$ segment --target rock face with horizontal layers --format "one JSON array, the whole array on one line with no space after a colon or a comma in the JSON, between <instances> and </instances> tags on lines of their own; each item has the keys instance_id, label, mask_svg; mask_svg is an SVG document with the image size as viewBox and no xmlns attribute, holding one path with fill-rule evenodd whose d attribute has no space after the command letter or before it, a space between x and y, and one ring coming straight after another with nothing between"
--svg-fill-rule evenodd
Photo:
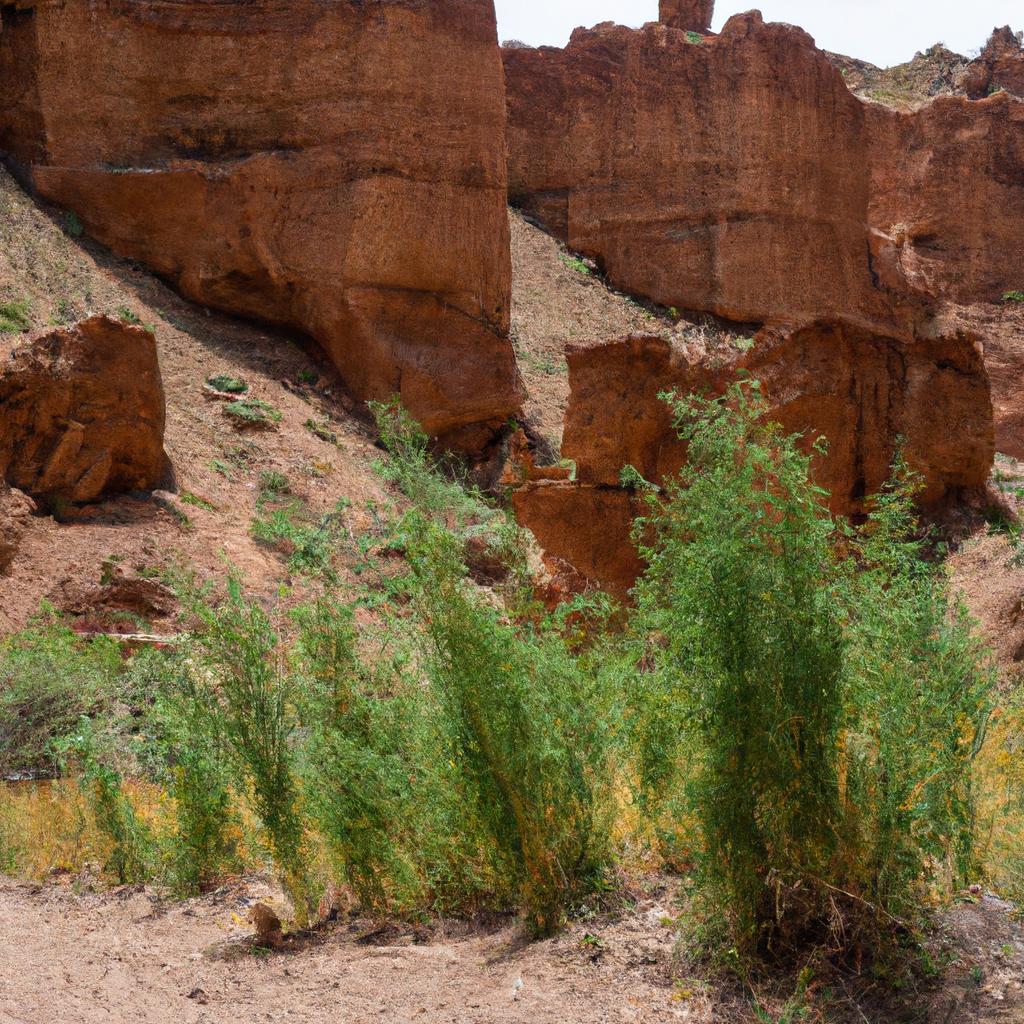
<instances>
[{"instance_id":1,"label":"rock face with horizontal layers","mask_svg":"<svg viewBox=\"0 0 1024 1024\"><path fill-rule=\"evenodd\" d=\"M1 6L0 141L11 163L42 197L75 212L90 235L172 281L188 297L209 306L305 331L326 348L351 390L362 399L385 399L397 393L427 430L455 448L480 449L520 406L520 387L508 333L510 296L502 72L491 0L392 0L388 3L306 0L149 0L70 3L30 0Z\"/></svg>"},{"instance_id":2,"label":"rock face with horizontal layers","mask_svg":"<svg viewBox=\"0 0 1024 1024\"><path fill-rule=\"evenodd\" d=\"M619 487L621 470L629 464L655 484L682 467L686 453L673 428L667 405L657 396L664 391L721 393L741 370L760 381L770 417L790 433L802 433L809 447L821 435L829 441L827 453L815 455L813 470L816 481L830 492L832 510L843 515L864 512L864 498L879 491L889 476L898 441L902 437L906 458L923 480L922 506L934 506L959 491L980 487L986 481L994 455L993 410L981 347L971 335L958 330L910 342L869 332L859 323L836 318L762 329L749 352L696 360L662 337L632 337L592 347L569 347L570 396L562 453L577 464L577 480L526 482L514 498L522 522L533 530L548 555L568 562L585 576L623 596L635 580L640 562L630 540L630 522L638 503Z\"/></svg>"},{"instance_id":3,"label":"rock face with horizontal layers","mask_svg":"<svg viewBox=\"0 0 1024 1024\"><path fill-rule=\"evenodd\" d=\"M574 32L567 49L504 50L508 95L511 198L573 249L598 260L614 285L671 307L708 311L740 322L817 315L826 310L858 309L862 316L882 315L882 295L869 270L866 227L869 203L865 105L849 92L840 74L804 31L788 26L764 23L757 11L731 18L720 35L693 43L686 32L655 23L636 30L612 25Z\"/></svg>"},{"instance_id":4,"label":"rock face with horizontal layers","mask_svg":"<svg viewBox=\"0 0 1024 1024\"><path fill-rule=\"evenodd\" d=\"M1024 101L1002 92L977 103L958 96L939 97L914 113L901 113L875 104L866 107L871 159L869 222L872 226L871 267L877 281L893 293L922 299L930 306L943 299L963 303L996 302L1005 292L1021 287L1024 246Z\"/></svg>"},{"instance_id":5,"label":"rock face with horizontal layers","mask_svg":"<svg viewBox=\"0 0 1024 1024\"><path fill-rule=\"evenodd\" d=\"M573 249L599 261L613 285L668 306L709 312L737 321L799 320L837 314L909 330L917 314L902 307L941 297L963 302L990 301L1015 284L1024 234L1024 102L1004 93L978 104L948 96L915 112L900 112L854 97L829 57L798 27L765 23L755 11L731 18L720 34L695 41L683 31L654 23L637 30L607 25L576 31L566 49L504 50L509 110L510 197Z\"/></svg>"},{"instance_id":6,"label":"rock face with horizontal layers","mask_svg":"<svg viewBox=\"0 0 1024 1024\"><path fill-rule=\"evenodd\" d=\"M40 500L83 503L103 495L155 488L168 476L169 466L163 446L165 409L154 334L105 316L95 316L72 327L42 331L0 358L0 479Z\"/></svg>"}]
</instances>

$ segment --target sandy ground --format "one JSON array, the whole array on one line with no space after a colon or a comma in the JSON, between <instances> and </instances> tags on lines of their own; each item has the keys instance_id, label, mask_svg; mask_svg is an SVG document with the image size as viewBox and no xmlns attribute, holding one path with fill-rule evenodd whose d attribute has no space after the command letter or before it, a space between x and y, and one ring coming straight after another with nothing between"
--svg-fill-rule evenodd
<instances>
[{"instance_id":1,"label":"sandy ground","mask_svg":"<svg viewBox=\"0 0 1024 1024\"><path fill-rule=\"evenodd\" d=\"M264 892L257 883L182 904L160 906L150 894L136 890L78 896L57 886L38 887L0 881L0 1024L93 1024L97 1022L211 1024L277 1021L418 1024L503 1022L533 1024L707 1020L700 998L693 1005L678 1001L667 970L672 956L672 932L658 924L667 910L652 898L626 922L602 928L599 947L581 941L586 931L579 927L550 942L524 945L516 928L415 944L412 936L396 937L389 946L360 943L366 924L340 924L298 952L255 955L244 941L250 930L245 923L246 905Z\"/></svg>"},{"instance_id":2,"label":"sandy ground","mask_svg":"<svg viewBox=\"0 0 1024 1024\"><path fill-rule=\"evenodd\" d=\"M488 931L460 926L413 930L342 919L296 947L274 952L252 949L246 911L254 901L268 899L273 891L260 881L240 882L211 895L182 903L161 903L151 891L134 888L76 895L67 886L26 884L0 880L0 1024L252 1024L271 1021L419 1024L599 1024L687 1021L697 1024L751 1024L758 1019L749 999L687 974L674 933L667 923L673 908L671 887L656 879L625 917L575 923L556 939L528 944L513 922ZM1024 934L996 898L958 905L942 919L943 948L953 961L944 982L914 996L907 1016L873 1008L871 978L833 979L829 1016L779 1017L782 1000L763 997L768 1020L851 1021L914 1021L918 1024L971 1024L1024 1021Z\"/></svg>"}]
</instances>

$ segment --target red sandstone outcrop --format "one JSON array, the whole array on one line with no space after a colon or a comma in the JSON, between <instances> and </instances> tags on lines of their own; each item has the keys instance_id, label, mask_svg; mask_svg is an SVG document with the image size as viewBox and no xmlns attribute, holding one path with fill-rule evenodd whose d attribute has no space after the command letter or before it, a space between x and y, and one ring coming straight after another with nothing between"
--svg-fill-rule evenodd
<instances>
[{"instance_id":1,"label":"red sandstone outcrop","mask_svg":"<svg viewBox=\"0 0 1024 1024\"><path fill-rule=\"evenodd\" d=\"M677 308L709 311L737 321L815 317L826 311L856 310L865 317L881 315L885 304L869 268L866 228L870 203L865 105L848 91L841 75L805 32L787 25L765 24L757 11L731 18L720 34L694 44L684 32L653 23L638 30L612 26L574 32L568 48L504 51L508 95L511 198L572 248L598 260L615 286Z\"/></svg>"},{"instance_id":2,"label":"red sandstone outcrop","mask_svg":"<svg viewBox=\"0 0 1024 1024\"><path fill-rule=\"evenodd\" d=\"M520 388L508 332L510 296L502 72L491 0L392 0L389 4L308 0L196 0L70 3L25 0L4 6L0 43L0 146L41 196L76 213L90 235L171 280L186 296L212 307L303 330L322 343L357 397L382 399L397 393L426 429L456 448L479 449L520 406Z\"/></svg>"},{"instance_id":3,"label":"red sandstone outcrop","mask_svg":"<svg viewBox=\"0 0 1024 1024\"><path fill-rule=\"evenodd\" d=\"M995 30L981 54L965 71L958 84L960 89L972 99L983 98L999 91L1005 91L1024 98L1024 52L1021 36L1007 26Z\"/></svg>"},{"instance_id":4,"label":"red sandstone outcrop","mask_svg":"<svg viewBox=\"0 0 1024 1024\"><path fill-rule=\"evenodd\" d=\"M673 28L702 33L710 31L714 10L714 0L659 0L659 19L661 23Z\"/></svg>"},{"instance_id":5,"label":"red sandstone outcrop","mask_svg":"<svg viewBox=\"0 0 1024 1024\"><path fill-rule=\"evenodd\" d=\"M1024 304L1011 302L998 305L980 304L967 307L949 305L942 309L934 327L939 333L965 332L984 339L985 363L991 385L995 432L995 447L997 452L1024 461Z\"/></svg>"},{"instance_id":6,"label":"red sandstone outcrop","mask_svg":"<svg viewBox=\"0 0 1024 1024\"><path fill-rule=\"evenodd\" d=\"M935 505L961 489L979 487L986 481L994 455L992 402L981 347L971 335L951 324L947 335L934 326L929 336L908 341L871 332L851 320L831 319L760 331L750 352L714 353L695 358L661 337L629 338L591 347L568 348L571 394L562 453L577 464L577 482L527 482L514 496L519 519L532 530L549 557L568 562L582 574L621 596L630 588L639 571L638 556L630 541L630 521L641 505L619 485L621 470L629 464L655 484L680 468L686 453L673 428L668 408L658 395L665 391L720 393L743 370L759 380L772 417L790 433L802 433L809 444L822 435L830 441L827 454L815 457L815 480L830 492L833 511L845 514L862 512L864 497L877 492L889 477L895 449L901 437L907 459L923 480L922 505Z\"/></svg>"},{"instance_id":7,"label":"red sandstone outcrop","mask_svg":"<svg viewBox=\"0 0 1024 1024\"><path fill-rule=\"evenodd\" d=\"M612 284L668 306L706 311L739 321L799 320L836 315L855 316L884 329L895 321L900 334L912 329L916 306L939 297L960 302L991 301L1018 284L1024 217L1024 103L1004 93L980 103L946 96L918 111L904 112L861 101L849 91L840 72L802 29L763 22L757 11L731 18L720 34L694 43L687 34L655 23L636 30L608 25L575 32L567 49L505 50L509 119L510 197L570 247L600 262Z\"/></svg>"},{"instance_id":8,"label":"red sandstone outcrop","mask_svg":"<svg viewBox=\"0 0 1024 1024\"><path fill-rule=\"evenodd\" d=\"M997 301L1005 292L1020 288L1024 271L1024 102L1003 92L978 103L959 97L940 97L914 113L900 113L873 103L866 109L871 158L869 223L873 226L872 269L880 283L893 291L921 297L931 304L946 299L961 303Z\"/></svg>"},{"instance_id":9,"label":"red sandstone outcrop","mask_svg":"<svg viewBox=\"0 0 1024 1024\"><path fill-rule=\"evenodd\" d=\"M7 353L0 366L0 479L37 498L84 503L104 494L150 489L160 484L169 470L163 447L165 408L154 335L144 329L98 315L71 327L43 331Z\"/></svg>"}]
</instances>

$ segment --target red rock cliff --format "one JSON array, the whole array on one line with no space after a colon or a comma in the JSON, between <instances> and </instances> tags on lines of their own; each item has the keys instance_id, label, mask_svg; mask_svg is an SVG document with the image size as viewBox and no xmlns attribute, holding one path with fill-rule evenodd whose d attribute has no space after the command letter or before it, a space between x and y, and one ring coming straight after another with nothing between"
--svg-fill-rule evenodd
<instances>
[{"instance_id":1,"label":"red rock cliff","mask_svg":"<svg viewBox=\"0 0 1024 1024\"><path fill-rule=\"evenodd\" d=\"M686 450L675 434L667 405L658 396L664 391L720 393L742 370L760 381L771 417L789 433L802 433L808 446L821 435L829 441L827 453L815 456L814 479L830 492L832 510L843 515L864 512L864 498L878 492L889 476L896 447L901 438L906 456L923 481L922 505L935 505L960 491L985 484L994 456L993 409L981 345L954 325L937 323L914 341L872 332L841 317L761 330L748 353L694 357L660 337L633 337L594 346L569 346L570 391L562 453L577 464L576 481L529 480L514 496L521 521L533 530L548 556L569 563L584 576L622 596L642 569L630 539L631 521L641 506L618 486L622 469L629 464L655 484L681 468Z\"/></svg>"},{"instance_id":2,"label":"red rock cliff","mask_svg":"<svg viewBox=\"0 0 1024 1024\"><path fill-rule=\"evenodd\" d=\"M1024 226L1024 102L1003 93L981 103L945 97L914 113L899 113L855 98L826 54L801 29L766 23L753 11L730 19L720 35L694 42L685 32L654 23L638 30L609 26L575 32L568 48L504 51L508 94L511 197L571 247L601 262L613 284L668 306L707 311L739 321L844 314L883 324L897 316L905 300L991 301L1018 284Z\"/></svg>"},{"instance_id":3,"label":"red rock cliff","mask_svg":"<svg viewBox=\"0 0 1024 1024\"><path fill-rule=\"evenodd\" d=\"M458 447L477 448L520 406L518 378L509 339L510 268L505 204L504 97L493 6L490 0L393 0L387 3L305 0L150 0L73 3L31 1L0 5L0 144L41 196L76 213L89 233L118 252L148 265L199 303L307 331L325 347L356 396L381 399L397 392L429 431Z\"/></svg>"},{"instance_id":4,"label":"red rock cliff","mask_svg":"<svg viewBox=\"0 0 1024 1024\"><path fill-rule=\"evenodd\" d=\"M694 44L684 32L653 23L638 30L615 27L576 31L567 49L505 50L508 96L511 197L573 248L600 261L614 285L669 306L709 311L738 321L763 321L773 316L816 316L823 311L856 308L861 315L879 315L883 305L868 262L869 152L864 104L849 92L840 74L807 34L789 26L764 24L758 12L732 17L719 36Z\"/></svg>"}]
</instances>

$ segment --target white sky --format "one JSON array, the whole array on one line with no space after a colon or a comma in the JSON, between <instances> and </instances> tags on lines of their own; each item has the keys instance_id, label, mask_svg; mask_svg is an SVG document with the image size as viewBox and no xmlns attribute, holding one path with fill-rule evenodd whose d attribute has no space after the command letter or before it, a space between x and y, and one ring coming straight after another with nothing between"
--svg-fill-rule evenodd
<instances>
[{"instance_id":1,"label":"white sky","mask_svg":"<svg viewBox=\"0 0 1024 1024\"><path fill-rule=\"evenodd\" d=\"M1020 0L874 0L751 0L745 3L718 0L713 28L717 31L730 15L758 7L767 21L781 21L797 24L814 36L819 47L887 66L907 61L916 53L940 41L960 53L970 54L982 47L993 28L1009 24L1016 30L1024 29L1024 3ZM519 39L533 45L565 45L573 28L608 21L634 26L657 19L658 0L496 0L500 39Z\"/></svg>"}]
</instances>

